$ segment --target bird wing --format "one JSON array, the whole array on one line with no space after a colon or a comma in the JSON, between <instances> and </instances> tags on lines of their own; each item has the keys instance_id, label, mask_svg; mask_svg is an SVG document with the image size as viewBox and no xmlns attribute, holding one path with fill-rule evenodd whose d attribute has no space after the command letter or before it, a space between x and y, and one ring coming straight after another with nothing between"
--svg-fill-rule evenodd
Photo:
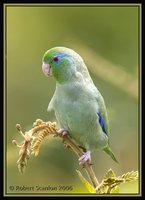
<instances>
[{"instance_id":1,"label":"bird wing","mask_svg":"<svg viewBox=\"0 0 145 200\"><path fill-rule=\"evenodd\" d=\"M50 102L49 103L47 110L49 113L49 111L53 111L54 109L54 105L56 97L56 96L55 92Z\"/></svg>"},{"instance_id":2,"label":"bird wing","mask_svg":"<svg viewBox=\"0 0 145 200\"><path fill-rule=\"evenodd\" d=\"M103 132L108 136L108 143L109 141L110 131L109 127L109 123L107 113L107 111L104 100L101 94L97 88L94 84L91 78L85 65L83 65L83 70L84 68L83 75L84 79L86 83L86 85L89 89L90 92L91 90L92 95L95 96L96 102L98 106L98 109L97 114L99 119L99 123L102 128Z\"/></svg>"},{"instance_id":3,"label":"bird wing","mask_svg":"<svg viewBox=\"0 0 145 200\"><path fill-rule=\"evenodd\" d=\"M97 114L99 119L99 123L102 128L103 132L108 136L108 140L110 136L109 122L108 119L107 112L104 100L102 96L99 91L98 91L96 87L95 88L96 92L94 92L98 95L96 95L96 99L98 106L99 109L98 110Z\"/></svg>"},{"instance_id":4,"label":"bird wing","mask_svg":"<svg viewBox=\"0 0 145 200\"><path fill-rule=\"evenodd\" d=\"M108 131L104 122L104 120L101 114L99 112L97 113L99 118L99 123L103 131L106 135L108 135Z\"/></svg>"}]
</instances>

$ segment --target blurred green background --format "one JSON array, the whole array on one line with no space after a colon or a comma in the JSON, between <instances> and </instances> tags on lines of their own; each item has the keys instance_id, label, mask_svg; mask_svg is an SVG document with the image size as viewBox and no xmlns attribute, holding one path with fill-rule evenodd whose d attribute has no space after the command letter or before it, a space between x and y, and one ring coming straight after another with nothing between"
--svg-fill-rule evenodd
<instances>
[{"instance_id":1,"label":"blurred green background","mask_svg":"<svg viewBox=\"0 0 145 200\"><path fill-rule=\"evenodd\" d=\"M81 170L78 164L77 157L71 152L66 150L59 139L47 138L42 145L38 157L32 156L29 162L24 175L19 174L16 162L18 158L18 148L12 145L12 140L22 141L20 134L16 131L15 124L19 122L24 130L29 130L36 119L40 118L46 121L55 121L54 114L46 111L49 102L55 90L55 80L44 76L41 69L42 56L47 49L57 46L65 46L73 49L81 55L87 65L92 78L94 82L104 97L108 110L111 132L110 144L115 154L119 161L119 165L117 164L104 153L99 151L92 154L94 170L100 182L105 174L110 167L115 171L118 176L132 170L138 170L139 165L138 160L138 140L139 136L138 127L138 96L137 92L138 60L138 37L139 33L138 26L138 6L94 6L90 7L60 6L21 6L10 5L5 7L6 11L6 33L6 85L7 101L6 105L7 109L6 115L7 119L6 126L7 129L6 134L7 143L6 148L7 162L6 169L7 175L6 177L7 193L23 193L20 191L11 191L8 187L12 185L17 186L33 186L37 185L42 186L57 186L62 185L69 186L73 186L73 193L80 193L87 192L77 175L75 169ZM120 193L135 193L138 191L137 182L132 182L127 185L121 187ZM85 172L83 173L86 178Z\"/></svg>"}]
</instances>

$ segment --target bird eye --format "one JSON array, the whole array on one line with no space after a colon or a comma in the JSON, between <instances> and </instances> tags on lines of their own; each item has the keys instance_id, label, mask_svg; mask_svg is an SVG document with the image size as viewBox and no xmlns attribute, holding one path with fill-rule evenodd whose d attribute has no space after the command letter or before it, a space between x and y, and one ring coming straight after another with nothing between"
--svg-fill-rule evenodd
<instances>
[{"instance_id":1,"label":"bird eye","mask_svg":"<svg viewBox=\"0 0 145 200\"><path fill-rule=\"evenodd\" d=\"M57 56L53 58L53 61L58 62L59 60L59 58Z\"/></svg>"}]
</instances>

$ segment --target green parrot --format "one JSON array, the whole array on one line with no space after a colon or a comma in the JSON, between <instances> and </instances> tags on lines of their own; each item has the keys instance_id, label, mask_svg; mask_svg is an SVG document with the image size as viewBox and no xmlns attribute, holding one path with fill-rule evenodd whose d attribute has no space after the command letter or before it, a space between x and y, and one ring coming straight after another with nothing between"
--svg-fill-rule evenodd
<instances>
[{"instance_id":1,"label":"green parrot","mask_svg":"<svg viewBox=\"0 0 145 200\"><path fill-rule=\"evenodd\" d=\"M109 142L109 130L107 112L105 105L104 100L101 94L94 84L91 78L87 68L83 60L80 55L73 50L65 47L55 47L50 49L45 52L42 61L42 69L43 73L47 76L53 76L56 81L56 88L53 96L48 106L48 111L54 111L55 115L60 127L60 133L62 134L68 132L72 138L76 141L78 145L84 149L84 153L79 159L79 164L83 165L86 161L91 162L91 158L90 154L93 150L100 149L104 151L111 156L112 159L117 162L117 160L114 155L110 147Z\"/></svg>"}]
</instances>

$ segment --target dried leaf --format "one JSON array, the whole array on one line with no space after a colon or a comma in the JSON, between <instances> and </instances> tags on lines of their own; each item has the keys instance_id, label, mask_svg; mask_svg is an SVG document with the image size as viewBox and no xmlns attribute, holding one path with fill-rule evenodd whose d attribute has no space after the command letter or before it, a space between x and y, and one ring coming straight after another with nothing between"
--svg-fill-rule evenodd
<instances>
[{"instance_id":1,"label":"dried leaf","mask_svg":"<svg viewBox=\"0 0 145 200\"><path fill-rule=\"evenodd\" d=\"M27 166L27 161L30 157L30 151L26 148L28 148L28 142L25 141L20 148L19 154L19 158L17 162L18 166L19 172L23 174L25 172L26 164Z\"/></svg>"},{"instance_id":2,"label":"dried leaf","mask_svg":"<svg viewBox=\"0 0 145 200\"><path fill-rule=\"evenodd\" d=\"M32 126L36 127L42 124L42 123L46 125L46 127L41 130L38 135L38 137L35 137L35 141L33 140L32 144L31 142L31 147L30 147L32 151L32 155L33 153L36 157L39 153L39 149L42 142L45 138L47 136L55 132L56 132L56 123L46 122L48 123L46 123L39 119L40 120L36 120L35 124Z\"/></svg>"},{"instance_id":3,"label":"dried leaf","mask_svg":"<svg viewBox=\"0 0 145 200\"><path fill-rule=\"evenodd\" d=\"M39 149L41 144L44 139L48 134L47 130L42 131L44 132L40 132L38 137L33 144L33 146L31 146L32 151L32 155L33 153L36 157L39 153Z\"/></svg>"}]
</instances>

